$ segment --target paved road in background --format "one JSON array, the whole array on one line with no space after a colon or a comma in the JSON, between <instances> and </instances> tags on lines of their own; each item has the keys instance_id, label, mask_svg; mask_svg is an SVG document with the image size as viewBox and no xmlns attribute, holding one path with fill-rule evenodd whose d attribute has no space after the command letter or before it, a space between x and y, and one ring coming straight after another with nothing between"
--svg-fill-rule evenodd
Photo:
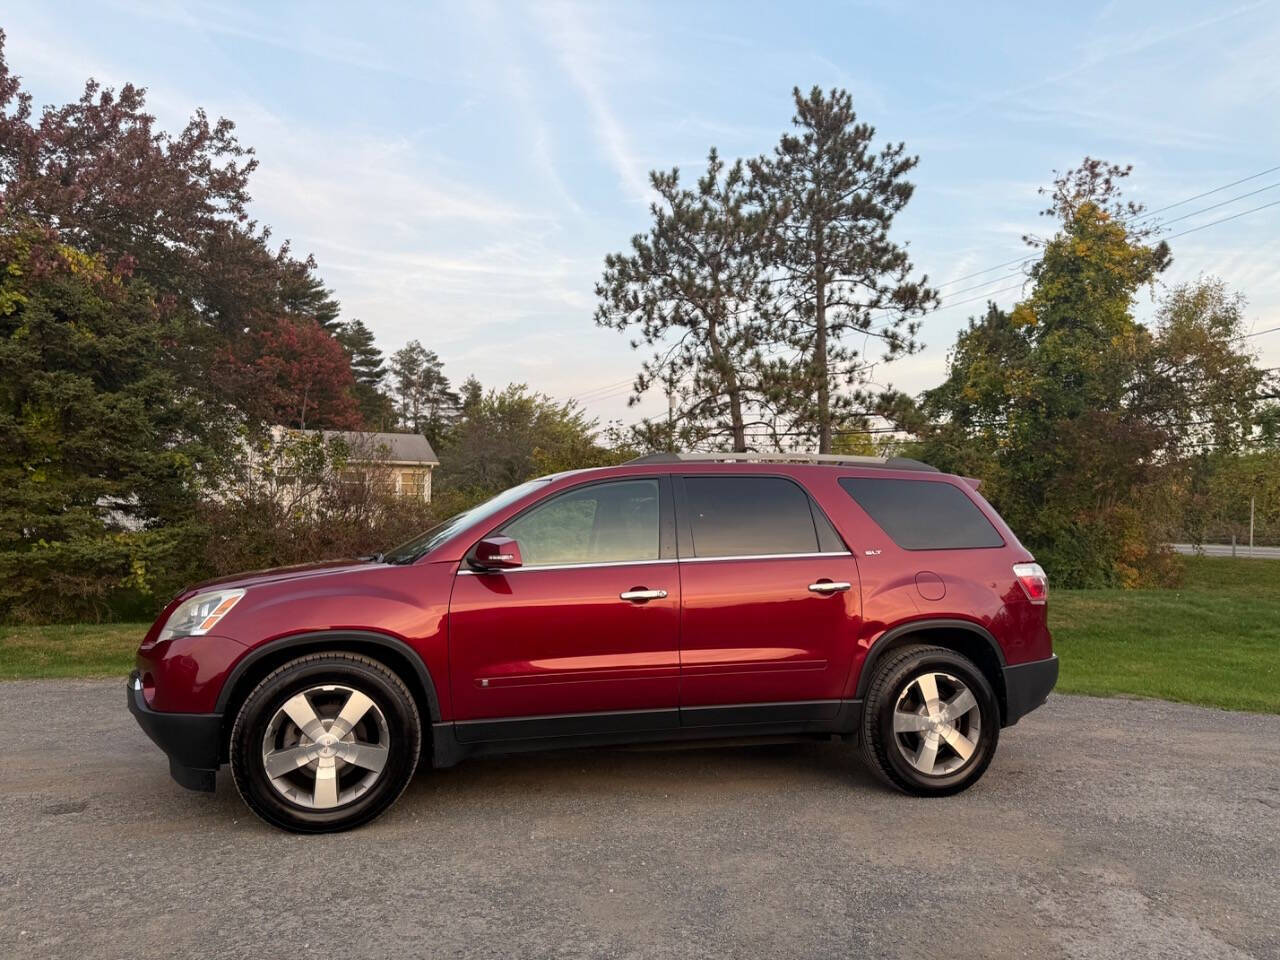
<instances>
[{"instance_id":1,"label":"paved road in background","mask_svg":"<svg viewBox=\"0 0 1280 960\"><path fill-rule=\"evenodd\" d=\"M1189 555L1200 552L1207 556L1220 557L1229 557L1233 555L1231 544L1206 544L1197 546L1189 544L1172 544L1174 550L1179 553ZM1280 559L1280 547L1266 546L1255 546L1251 554L1248 544L1238 544L1235 548L1235 556L1274 559Z\"/></svg>"},{"instance_id":2,"label":"paved road in background","mask_svg":"<svg viewBox=\"0 0 1280 960\"><path fill-rule=\"evenodd\" d=\"M215 795L190 794L169 781L165 762L127 715L122 680L0 683L0 956L21 958L260 957L835 957L1280 958L1280 718L1160 703L1059 696L1008 731L985 779L961 797L926 802L886 791L856 763L847 744L811 743L711 749L594 750L484 759L418 777L391 812L369 827L338 836L302 838L274 831L245 813L224 770Z\"/></svg>"}]
</instances>

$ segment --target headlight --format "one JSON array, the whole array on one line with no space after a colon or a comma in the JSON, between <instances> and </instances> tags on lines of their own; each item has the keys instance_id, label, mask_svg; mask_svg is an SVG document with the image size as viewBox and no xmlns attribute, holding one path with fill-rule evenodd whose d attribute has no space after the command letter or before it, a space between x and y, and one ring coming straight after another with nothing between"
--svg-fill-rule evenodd
<instances>
[{"instance_id":1,"label":"headlight","mask_svg":"<svg viewBox=\"0 0 1280 960\"><path fill-rule=\"evenodd\" d=\"M234 589L199 594L184 602L169 616L157 640L161 641L181 636L196 636L208 633L239 601L245 593L245 589Z\"/></svg>"}]
</instances>

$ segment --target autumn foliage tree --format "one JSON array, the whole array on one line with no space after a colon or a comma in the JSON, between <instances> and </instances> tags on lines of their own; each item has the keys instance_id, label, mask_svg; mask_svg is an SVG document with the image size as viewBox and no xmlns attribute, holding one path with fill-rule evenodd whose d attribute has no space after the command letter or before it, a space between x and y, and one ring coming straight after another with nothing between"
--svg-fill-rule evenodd
<instances>
[{"instance_id":1,"label":"autumn foliage tree","mask_svg":"<svg viewBox=\"0 0 1280 960\"><path fill-rule=\"evenodd\" d=\"M212 120L199 110L176 135L160 130L146 109L145 90L128 84L112 90L90 79L77 101L37 111L4 57L4 33L0 31L0 429L0 617L102 616L120 609L121 598L132 597L143 611L200 569L201 532L193 505L242 448L242 436L276 422L309 427L361 427L350 356L338 341L339 306L308 258L299 258L250 218L248 184L257 162L226 119Z\"/></svg>"},{"instance_id":2,"label":"autumn foliage tree","mask_svg":"<svg viewBox=\"0 0 1280 960\"><path fill-rule=\"evenodd\" d=\"M301 429L320 426L335 429L355 430L363 426L350 359L339 342L327 333L313 320L284 317L259 330L246 342L247 356L239 358L232 354L228 357L230 365L240 365L240 373L258 398L258 404L271 422Z\"/></svg>"},{"instance_id":3,"label":"autumn foliage tree","mask_svg":"<svg viewBox=\"0 0 1280 960\"><path fill-rule=\"evenodd\" d=\"M922 437L917 453L943 469L983 478L985 493L1058 583L1067 586L1132 586L1169 581L1178 573L1168 545L1175 537L1187 495L1188 463L1206 443L1228 449L1252 435L1264 376L1243 347L1240 306L1212 281L1174 289L1164 298L1155 325L1142 324L1133 316L1137 292L1151 285L1171 261L1170 247L1142 225L1141 208L1123 199L1120 184L1130 169L1087 158L1080 167L1060 175L1047 191L1055 230L1048 239L1028 238L1040 254L1030 271L1031 290L1010 312L992 306L957 337L945 383L924 393L920 407L887 405L901 424Z\"/></svg>"},{"instance_id":4,"label":"autumn foliage tree","mask_svg":"<svg viewBox=\"0 0 1280 960\"><path fill-rule=\"evenodd\" d=\"M230 119L212 120L200 109L176 135L160 130L146 107L146 90L128 83L114 90L89 79L79 100L34 113L31 99L5 62L0 30L0 202L7 214L51 227L68 246L99 257L147 284L159 298L172 301L191 325L190 349L207 350L206 363L228 352L252 364L255 344L267 347L288 334L275 330L283 323L313 323L329 333L336 332L339 305L315 273L314 261L296 257L287 242L272 248L270 231L249 218L249 181L257 165L252 149L240 143ZM258 395L254 378L211 376L189 385L194 391L216 386L231 390L209 400L231 405L253 422L273 417L286 376L269 399ZM298 395L288 405L299 410L315 403ZM309 419L317 425L329 425L314 413ZM335 395L347 389L345 383L335 385Z\"/></svg>"}]
</instances>

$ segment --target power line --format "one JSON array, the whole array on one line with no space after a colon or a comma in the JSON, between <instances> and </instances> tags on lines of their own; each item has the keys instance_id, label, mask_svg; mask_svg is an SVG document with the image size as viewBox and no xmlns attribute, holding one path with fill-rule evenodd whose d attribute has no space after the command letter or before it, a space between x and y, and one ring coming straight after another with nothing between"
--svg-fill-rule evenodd
<instances>
[{"instance_id":1,"label":"power line","mask_svg":"<svg viewBox=\"0 0 1280 960\"><path fill-rule=\"evenodd\" d=\"M979 289L990 284L994 283L1020 275L1025 276L1021 270L1016 270L1007 274L952 292L952 296ZM942 306L937 309L944 309Z\"/></svg>"},{"instance_id":2,"label":"power line","mask_svg":"<svg viewBox=\"0 0 1280 960\"><path fill-rule=\"evenodd\" d=\"M1280 165L1277 165L1250 176L1232 182L1205 192L1196 195L1158 209L1145 212L1145 218L1153 215L1194 201L1248 181L1253 180L1270 173L1280 170Z\"/></svg>"},{"instance_id":3,"label":"power line","mask_svg":"<svg viewBox=\"0 0 1280 960\"><path fill-rule=\"evenodd\" d=\"M1244 216L1275 206L1280 205L1280 199L1225 217L1181 231L1163 238L1162 239L1166 241L1190 234L1198 231L1204 229L1237 219ZM951 302L941 306L925 315L921 319L935 315L940 312L977 300L987 299L999 293L1019 288L1023 285L1019 284L1012 287L1006 287L1001 290L991 291L973 298L960 301ZM886 310L878 316L882 316L893 313L892 310ZM1195 213L1201 213L1209 209L1213 209L1213 207L1203 209ZM985 283L977 285L978 287L985 286ZM996 280L988 281L989 282L996 282ZM1242 197L1237 197L1236 201ZM1026 258L1030 260L1035 258ZM1245 196L1251 195L1247 193Z\"/></svg>"},{"instance_id":4,"label":"power line","mask_svg":"<svg viewBox=\"0 0 1280 960\"><path fill-rule=\"evenodd\" d=\"M1154 215L1186 204L1269 174L1280 169L1280 164L1259 172L1151 211L1145 211L1132 218L1120 220L1122 223L1141 222L1151 219ZM1036 259L1034 255L1014 259L938 284L938 289L995 271L1003 267L1024 263ZM1199 213L1234 202L1262 191L1258 190L1197 211ZM1194 213L1181 216L1170 222L1174 222L1196 215Z\"/></svg>"},{"instance_id":5,"label":"power line","mask_svg":"<svg viewBox=\"0 0 1280 960\"><path fill-rule=\"evenodd\" d=\"M1023 257L1008 261L949 281L937 284L937 289L975 277L992 272L1003 267L1026 262L1034 257Z\"/></svg>"},{"instance_id":6,"label":"power line","mask_svg":"<svg viewBox=\"0 0 1280 960\"><path fill-rule=\"evenodd\" d=\"M1237 340L1246 339L1274 332L1280 331L1280 326L1277 326L1263 330L1256 331L1233 338ZM1262 372L1270 372L1279 368L1271 368Z\"/></svg>"},{"instance_id":7,"label":"power line","mask_svg":"<svg viewBox=\"0 0 1280 960\"><path fill-rule=\"evenodd\" d=\"M1171 219L1161 221L1157 226L1162 227L1178 222L1221 207L1280 186L1280 181L1267 186L1229 199Z\"/></svg>"},{"instance_id":8,"label":"power line","mask_svg":"<svg viewBox=\"0 0 1280 960\"><path fill-rule=\"evenodd\" d=\"M1238 218L1260 210L1275 206L1280 205L1280 201L1274 201L1245 211L1204 224L1171 235L1162 239L1167 240L1182 236Z\"/></svg>"},{"instance_id":9,"label":"power line","mask_svg":"<svg viewBox=\"0 0 1280 960\"><path fill-rule=\"evenodd\" d=\"M581 391L568 398L581 402L591 402L605 398L616 391L621 387L625 386L629 387L634 379L630 377L625 380L622 380Z\"/></svg>"}]
</instances>

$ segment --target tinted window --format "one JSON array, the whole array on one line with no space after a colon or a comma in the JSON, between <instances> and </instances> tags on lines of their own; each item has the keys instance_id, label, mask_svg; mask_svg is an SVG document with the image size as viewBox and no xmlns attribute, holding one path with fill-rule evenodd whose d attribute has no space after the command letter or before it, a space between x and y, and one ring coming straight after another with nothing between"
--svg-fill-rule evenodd
<instances>
[{"instance_id":1,"label":"tinted window","mask_svg":"<svg viewBox=\"0 0 1280 960\"><path fill-rule=\"evenodd\" d=\"M1001 547L1003 543L1001 536L981 511L960 489L946 482L914 481L879 478L841 478L839 484L901 548L912 550Z\"/></svg>"},{"instance_id":2,"label":"tinted window","mask_svg":"<svg viewBox=\"0 0 1280 960\"><path fill-rule=\"evenodd\" d=\"M704 477L685 477L685 484L695 556L738 556L819 552L819 545L807 493L792 481L770 477Z\"/></svg>"},{"instance_id":3,"label":"tinted window","mask_svg":"<svg viewBox=\"0 0 1280 960\"><path fill-rule=\"evenodd\" d=\"M817 532L820 552L842 552L848 549L846 545L825 514L819 506L811 500L810 506Z\"/></svg>"},{"instance_id":4,"label":"tinted window","mask_svg":"<svg viewBox=\"0 0 1280 960\"><path fill-rule=\"evenodd\" d=\"M656 478L593 485L564 493L532 509L507 525L500 534L518 540L525 566L556 564L650 560L659 558L659 486Z\"/></svg>"}]
</instances>

